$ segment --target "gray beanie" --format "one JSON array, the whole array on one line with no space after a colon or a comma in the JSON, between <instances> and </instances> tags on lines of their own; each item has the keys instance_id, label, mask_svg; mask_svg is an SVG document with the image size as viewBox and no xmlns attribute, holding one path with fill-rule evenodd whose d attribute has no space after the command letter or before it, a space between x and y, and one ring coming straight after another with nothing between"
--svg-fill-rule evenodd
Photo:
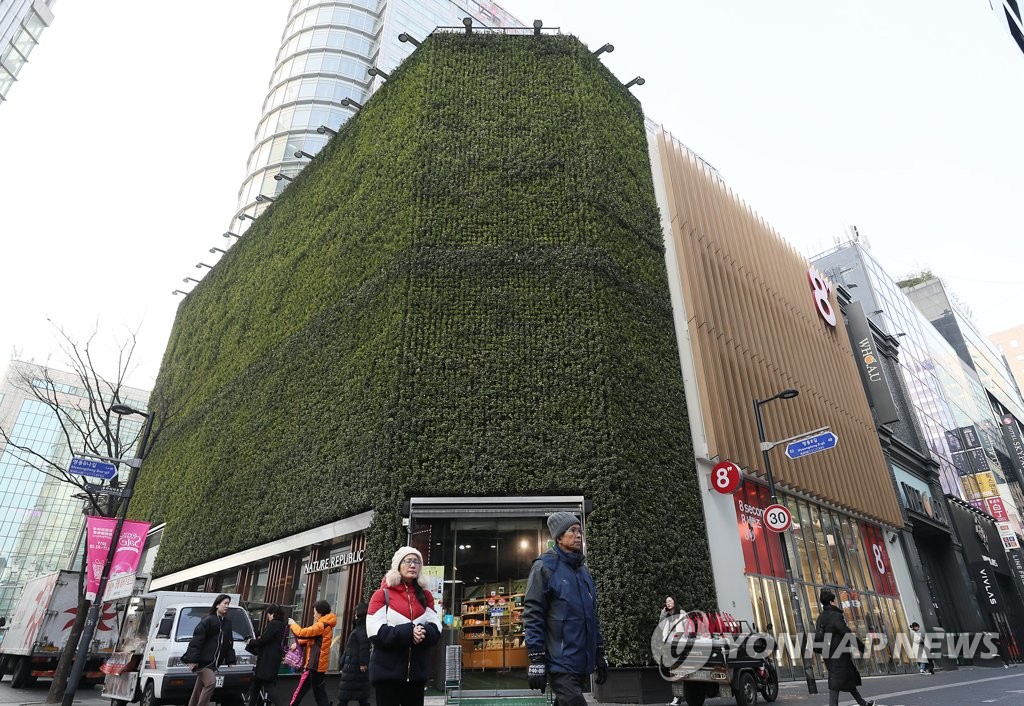
<instances>
[{"instance_id":1,"label":"gray beanie","mask_svg":"<svg viewBox=\"0 0 1024 706\"><path fill-rule=\"evenodd\" d=\"M559 511L551 514L547 519L547 524L552 537L555 541L570 528L573 524L581 524L579 519L571 513Z\"/></svg>"}]
</instances>

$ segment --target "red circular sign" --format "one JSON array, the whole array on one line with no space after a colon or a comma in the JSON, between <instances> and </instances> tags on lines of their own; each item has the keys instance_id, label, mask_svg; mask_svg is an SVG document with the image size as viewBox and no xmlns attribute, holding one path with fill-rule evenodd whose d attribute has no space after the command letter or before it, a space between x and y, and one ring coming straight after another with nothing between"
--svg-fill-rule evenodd
<instances>
[{"instance_id":1,"label":"red circular sign","mask_svg":"<svg viewBox=\"0 0 1024 706\"><path fill-rule=\"evenodd\" d=\"M781 533L786 531L792 526L792 516L788 508L780 504L772 504L765 508L764 515L764 525L768 530Z\"/></svg>"},{"instance_id":2,"label":"red circular sign","mask_svg":"<svg viewBox=\"0 0 1024 706\"><path fill-rule=\"evenodd\" d=\"M742 475L739 468L733 463L728 461L724 461L715 465L711 472L711 484L715 491L722 494L733 494L739 489L742 482Z\"/></svg>"}]
</instances>

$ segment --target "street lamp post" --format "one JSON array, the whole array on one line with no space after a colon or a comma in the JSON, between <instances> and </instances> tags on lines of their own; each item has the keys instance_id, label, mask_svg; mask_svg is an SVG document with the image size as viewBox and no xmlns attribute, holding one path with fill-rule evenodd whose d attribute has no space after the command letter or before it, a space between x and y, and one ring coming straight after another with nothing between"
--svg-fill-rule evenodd
<instances>
[{"instance_id":1,"label":"street lamp post","mask_svg":"<svg viewBox=\"0 0 1024 706\"><path fill-rule=\"evenodd\" d=\"M797 632L801 637L800 656L809 694L818 694L812 667L806 656L806 634L799 591L794 581L792 565L784 532L779 532L779 537L787 584L790 594ZM758 434L768 485L772 505L778 503L769 450L774 445L767 443L761 411L761 406L778 399L792 399L800 393L797 389L788 388L766 399L753 401Z\"/></svg>"},{"instance_id":2,"label":"street lamp post","mask_svg":"<svg viewBox=\"0 0 1024 706\"><path fill-rule=\"evenodd\" d=\"M155 412L143 412L122 404L111 405L110 411L119 416L134 414L144 416L146 420L141 439L135 458L123 460L131 469L127 483L121 493L122 500L101 575L95 598L91 602L66 689L62 701L62 706L71 706L88 658L89 647L96 629L111 566L119 541L127 510L140 469L148 451L148 444L152 426L155 416Z\"/></svg>"}]
</instances>

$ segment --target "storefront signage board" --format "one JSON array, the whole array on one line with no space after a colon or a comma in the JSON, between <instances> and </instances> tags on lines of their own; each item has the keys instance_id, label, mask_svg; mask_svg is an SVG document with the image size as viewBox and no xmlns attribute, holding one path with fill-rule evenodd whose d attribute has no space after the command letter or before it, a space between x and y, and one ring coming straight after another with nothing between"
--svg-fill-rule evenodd
<instances>
[{"instance_id":1,"label":"storefront signage board","mask_svg":"<svg viewBox=\"0 0 1024 706\"><path fill-rule=\"evenodd\" d=\"M856 352L861 378L868 395L869 403L873 407L878 424L888 424L899 421L899 415L895 405L886 375L879 358L872 333L862 305L858 300L848 304L845 310L850 338Z\"/></svg>"},{"instance_id":2,"label":"storefront signage board","mask_svg":"<svg viewBox=\"0 0 1024 706\"><path fill-rule=\"evenodd\" d=\"M889 558L884 533L880 527L860 522L861 535L865 548L865 554L872 577L875 589L879 594L895 597L899 595L898 589Z\"/></svg>"},{"instance_id":3,"label":"storefront signage board","mask_svg":"<svg viewBox=\"0 0 1024 706\"><path fill-rule=\"evenodd\" d=\"M1024 481L1024 441L1021 436L1016 420L1010 415L1006 415L1002 420L1002 432L1009 454L1013 468L1017 475L1019 480Z\"/></svg>"},{"instance_id":4,"label":"storefront signage board","mask_svg":"<svg viewBox=\"0 0 1024 706\"><path fill-rule=\"evenodd\" d=\"M319 560L310 562L305 565L303 573L308 574L321 572L339 568L353 564L363 562L365 555L365 550L361 549L354 552L341 552Z\"/></svg>"},{"instance_id":5,"label":"storefront signage board","mask_svg":"<svg viewBox=\"0 0 1024 706\"><path fill-rule=\"evenodd\" d=\"M994 474L990 471L986 472L978 473L974 476L978 486L978 490L981 497L986 498L999 497L999 492L997 482Z\"/></svg>"},{"instance_id":6,"label":"storefront signage board","mask_svg":"<svg viewBox=\"0 0 1024 706\"><path fill-rule=\"evenodd\" d=\"M443 601L444 577L444 566L432 565L427 566L423 566L421 570L421 575L427 578L427 589L433 594L435 609L439 616L444 620Z\"/></svg>"},{"instance_id":7,"label":"storefront signage board","mask_svg":"<svg viewBox=\"0 0 1024 706\"><path fill-rule=\"evenodd\" d=\"M1010 522L997 522L996 524L1004 549L1016 549L1020 548L1016 535Z\"/></svg>"},{"instance_id":8,"label":"storefront signage board","mask_svg":"<svg viewBox=\"0 0 1024 706\"><path fill-rule=\"evenodd\" d=\"M831 303L830 296L831 290L826 279L813 267L809 267L807 273L810 286L816 309L823 320L832 327L836 327L837 319L835 311Z\"/></svg>"},{"instance_id":9,"label":"storefront signage board","mask_svg":"<svg viewBox=\"0 0 1024 706\"><path fill-rule=\"evenodd\" d=\"M1001 497L993 497L985 499L986 511L998 522L1005 522L1009 520L1004 501Z\"/></svg>"},{"instance_id":10,"label":"storefront signage board","mask_svg":"<svg viewBox=\"0 0 1024 706\"><path fill-rule=\"evenodd\" d=\"M766 488L754 483L744 483L739 492L733 494L744 561L744 572L749 575L764 575L779 578L785 578L785 570L781 552L781 546L778 536L770 532L765 528L763 519L765 507L771 503Z\"/></svg>"},{"instance_id":11,"label":"storefront signage board","mask_svg":"<svg viewBox=\"0 0 1024 706\"><path fill-rule=\"evenodd\" d=\"M721 494L733 494L740 488L742 481L742 474L740 470L734 463L727 461L723 461L714 466L711 473L711 484L714 490Z\"/></svg>"}]
</instances>

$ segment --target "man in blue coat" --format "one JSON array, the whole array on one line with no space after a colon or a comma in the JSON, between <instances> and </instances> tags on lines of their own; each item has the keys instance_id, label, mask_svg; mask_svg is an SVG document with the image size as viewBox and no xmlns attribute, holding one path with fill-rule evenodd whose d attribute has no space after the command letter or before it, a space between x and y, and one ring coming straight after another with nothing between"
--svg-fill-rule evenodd
<instances>
[{"instance_id":1,"label":"man in blue coat","mask_svg":"<svg viewBox=\"0 0 1024 706\"><path fill-rule=\"evenodd\" d=\"M603 684L607 678L608 668L598 622L595 584L583 561L581 521L569 512L554 512L546 522L556 545L534 561L528 580L523 616L528 654L531 662L528 673L529 688L543 691L549 681L558 706L586 706L583 694L589 675L597 670L596 683Z\"/></svg>"}]
</instances>

